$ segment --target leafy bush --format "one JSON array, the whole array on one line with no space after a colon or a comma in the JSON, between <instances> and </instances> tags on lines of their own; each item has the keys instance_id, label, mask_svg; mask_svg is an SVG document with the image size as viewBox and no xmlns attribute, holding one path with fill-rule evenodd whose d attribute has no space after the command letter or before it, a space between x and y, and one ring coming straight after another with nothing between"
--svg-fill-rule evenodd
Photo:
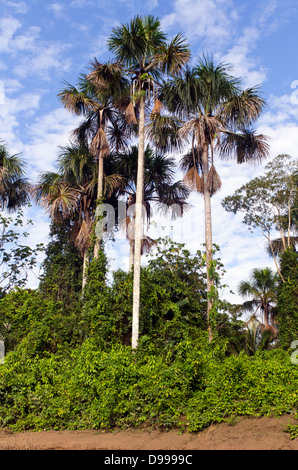
<instances>
[{"instance_id":1,"label":"leafy bush","mask_svg":"<svg viewBox=\"0 0 298 470\"><path fill-rule=\"evenodd\" d=\"M28 354L41 354L45 351L55 352L60 345L67 344L70 346L76 344L79 340L82 334L79 329L80 313L74 309L70 312L66 312L64 308L64 304L43 296L39 291L28 289L17 289L8 294L2 299L0 299L0 336L4 339L6 352L10 351L14 349L25 339L31 342L31 349L28 349Z\"/></svg>"},{"instance_id":2,"label":"leafy bush","mask_svg":"<svg viewBox=\"0 0 298 470\"><path fill-rule=\"evenodd\" d=\"M230 417L243 416L278 415L297 412L298 398L297 388L298 378L298 367L291 363L288 353L280 350L262 352L250 357L244 355L225 357L226 342L208 344L207 333L201 333L195 341L183 340L166 353L162 354L157 351L155 344L143 340L138 351L133 353L130 347L115 343L108 348L95 338L90 338L67 354L66 349L55 354L44 353L42 357L28 354L30 343L28 337L23 340L17 349L7 355L5 363L0 366L0 420L2 427L8 427L13 430L34 429L79 429L146 426L165 427L176 427L193 432L198 431L215 422L220 422Z\"/></svg>"}]
</instances>

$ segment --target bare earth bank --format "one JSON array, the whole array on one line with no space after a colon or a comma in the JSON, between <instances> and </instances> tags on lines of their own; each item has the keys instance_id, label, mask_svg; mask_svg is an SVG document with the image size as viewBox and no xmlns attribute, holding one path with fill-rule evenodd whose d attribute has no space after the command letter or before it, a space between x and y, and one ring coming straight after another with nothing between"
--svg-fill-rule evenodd
<instances>
[{"instance_id":1,"label":"bare earth bank","mask_svg":"<svg viewBox=\"0 0 298 470\"><path fill-rule=\"evenodd\" d=\"M80 431L50 431L15 433L11 433L7 431L0 431L0 450L298 450L298 439L291 440L289 433L285 432L287 425L293 423L291 416L283 416L279 418L244 418L233 423L224 423L213 425L199 433L189 434L181 434L177 431L139 430L132 429L108 432L92 430Z\"/></svg>"}]
</instances>

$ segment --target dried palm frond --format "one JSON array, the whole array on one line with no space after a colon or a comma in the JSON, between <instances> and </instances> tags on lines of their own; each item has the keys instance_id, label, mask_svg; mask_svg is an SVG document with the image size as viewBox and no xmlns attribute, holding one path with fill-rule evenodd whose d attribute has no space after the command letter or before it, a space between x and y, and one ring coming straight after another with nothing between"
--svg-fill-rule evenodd
<instances>
[{"instance_id":1,"label":"dried palm frond","mask_svg":"<svg viewBox=\"0 0 298 470\"><path fill-rule=\"evenodd\" d=\"M138 124L135 113L133 104L130 102L125 111L125 117L127 124Z\"/></svg>"},{"instance_id":2,"label":"dried palm frond","mask_svg":"<svg viewBox=\"0 0 298 470\"><path fill-rule=\"evenodd\" d=\"M95 156L98 156L99 152L103 156L109 155L110 151L110 149L107 140L105 131L101 128L100 128L93 139L91 145L90 149L91 153Z\"/></svg>"},{"instance_id":3,"label":"dried palm frond","mask_svg":"<svg viewBox=\"0 0 298 470\"><path fill-rule=\"evenodd\" d=\"M142 255L149 252L153 246L157 244L157 240L155 240L147 236L146 236L142 239L141 244L141 255Z\"/></svg>"},{"instance_id":4,"label":"dried palm frond","mask_svg":"<svg viewBox=\"0 0 298 470\"><path fill-rule=\"evenodd\" d=\"M190 189L195 190L200 193L204 193L204 184L203 179L199 174L196 168L193 166L188 170L183 179L184 182Z\"/></svg>"},{"instance_id":5,"label":"dried palm frond","mask_svg":"<svg viewBox=\"0 0 298 470\"><path fill-rule=\"evenodd\" d=\"M84 220L81 225L80 230L75 240L75 245L81 254L83 254L90 245L91 243L90 237L91 229L91 225Z\"/></svg>"},{"instance_id":6,"label":"dried palm frond","mask_svg":"<svg viewBox=\"0 0 298 470\"><path fill-rule=\"evenodd\" d=\"M75 244L75 241L78 236L79 232L80 232L81 224L77 222L75 222L72 229L70 233L69 242L73 244Z\"/></svg>"},{"instance_id":7,"label":"dried palm frond","mask_svg":"<svg viewBox=\"0 0 298 470\"><path fill-rule=\"evenodd\" d=\"M184 124L179 131L179 134L182 139L184 139L191 133L195 133L196 138L197 142L197 145L203 144L205 142L210 143L211 138L214 138L215 135L219 135L221 128L221 124L217 118L212 116L201 115L197 118L192 119Z\"/></svg>"},{"instance_id":8,"label":"dried palm frond","mask_svg":"<svg viewBox=\"0 0 298 470\"><path fill-rule=\"evenodd\" d=\"M207 187L210 194L212 196L217 192L219 191L222 185L221 180L214 166L213 164L208 171L207 180Z\"/></svg>"},{"instance_id":9,"label":"dried palm frond","mask_svg":"<svg viewBox=\"0 0 298 470\"><path fill-rule=\"evenodd\" d=\"M158 99L156 99L155 102L154 106L152 110L151 114L160 114L161 110L163 107L163 106L162 102Z\"/></svg>"}]
</instances>

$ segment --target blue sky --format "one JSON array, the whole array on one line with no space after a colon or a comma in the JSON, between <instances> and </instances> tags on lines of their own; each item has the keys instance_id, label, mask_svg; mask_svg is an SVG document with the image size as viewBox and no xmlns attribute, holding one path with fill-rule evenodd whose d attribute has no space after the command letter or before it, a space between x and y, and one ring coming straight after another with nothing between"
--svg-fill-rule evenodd
<instances>
[{"instance_id":1,"label":"blue sky","mask_svg":"<svg viewBox=\"0 0 298 470\"><path fill-rule=\"evenodd\" d=\"M105 45L113 27L128 21L136 14L158 16L169 38L180 32L185 36L191 46L193 61L204 53L212 54L217 62L227 62L234 66L234 74L243 78L243 86L261 85L268 106L256 125L258 130L270 137L271 158L281 153L287 153L297 158L298 138L298 66L297 41L298 3L291 0L276 1L196 0L108 0L36 1L0 0L0 119L0 137L5 140L11 153L21 153L28 165L28 175L34 182L40 172L53 169L59 146L67 144L70 132L79 120L64 110L57 99L57 94L63 86L63 79L75 85L79 74L86 71L91 60L95 57L102 62L112 58ZM231 193L239 186L262 172L263 166L237 166L232 161L226 162L218 161L218 169L223 181L222 191L213 198L213 215L214 241L221 246L223 260L227 270L227 281L234 290L240 278L247 278L251 268L273 264L264 251L264 241L260 233L250 234L239 218L223 212L220 202L224 196ZM202 199L194 194L191 199L192 209L184 219L182 225L174 225L173 234L177 241L185 241L191 249L201 248L203 241ZM35 223L31 236L32 243L47 241L48 219L41 210L34 207L28 213ZM123 239L115 246L110 246L109 253L115 266L127 267L128 247Z\"/></svg>"}]
</instances>

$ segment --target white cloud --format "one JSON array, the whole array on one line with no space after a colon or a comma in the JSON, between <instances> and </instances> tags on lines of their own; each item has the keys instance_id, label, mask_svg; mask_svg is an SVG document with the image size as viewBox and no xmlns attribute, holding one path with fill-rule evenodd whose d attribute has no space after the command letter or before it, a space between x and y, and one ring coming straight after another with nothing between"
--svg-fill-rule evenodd
<instances>
[{"instance_id":1,"label":"white cloud","mask_svg":"<svg viewBox=\"0 0 298 470\"><path fill-rule=\"evenodd\" d=\"M32 26L18 35L17 32L22 26L21 22L15 18L11 17L7 17L0 20L0 51L7 54L14 59L14 65L12 68L13 73L20 77L25 78L29 76L34 76L46 80L50 80L50 72L55 71L61 73L68 71L71 63L71 59L65 56L65 52L72 46L70 44L43 40L41 36L42 29L38 26Z\"/></svg>"},{"instance_id":2,"label":"white cloud","mask_svg":"<svg viewBox=\"0 0 298 470\"><path fill-rule=\"evenodd\" d=\"M9 1L5 1L5 5L14 9L15 11L15 13L22 14L23 14L27 13L28 9L26 3L22 1L18 2Z\"/></svg>"},{"instance_id":3,"label":"white cloud","mask_svg":"<svg viewBox=\"0 0 298 470\"><path fill-rule=\"evenodd\" d=\"M69 141L71 131L76 127L79 121L78 117L72 115L63 108L58 108L53 110L49 114L38 117L27 125L26 131L28 138L28 143L22 145L22 152L27 162L30 163L31 171L30 176L33 180L37 178L40 172L55 170L55 164L59 148L57 147L66 145Z\"/></svg>"},{"instance_id":4,"label":"white cloud","mask_svg":"<svg viewBox=\"0 0 298 470\"><path fill-rule=\"evenodd\" d=\"M3 52L9 52L10 50L10 44L11 40L16 32L21 26L21 25L20 21L12 17L4 17L6 18L1 18L0 23L0 51Z\"/></svg>"},{"instance_id":5,"label":"white cloud","mask_svg":"<svg viewBox=\"0 0 298 470\"><path fill-rule=\"evenodd\" d=\"M94 6L94 1L92 0L72 0L69 6L75 8L83 8L87 7Z\"/></svg>"},{"instance_id":6,"label":"white cloud","mask_svg":"<svg viewBox=\"0 0 298 470\"><path fill-rule=\"evenodd\" d=\"M264 82L267 77L267 71L259 62L255 55L251 55L261 37L261 31L256 27L251 26L244 28L242 35L238 39L234 39L234 44L228 51L228 52L221 57L221 61L231 64L233 67L233 75L242 78L244 87L256 86Z\"/></svg>"},{"instance_id":7,"label":"white cloud","mask_svg":"<svg viewBox=\"0 0 298 470\"><path fill-rule=\"evenodd\" d=\"M3 139L8 143L13 153L19 153L21 144L20 140L23 136L20 135L20 121L26 118L29 119L39 107L41 96L39 93L33 93L25 92L25 93L18 95L17 98L10 98L6 93L5 100L5 106L0 106L0 115L1 137ZM17 87L17 82L13 82Z\"/></svg>"},{"instance_id":8,"label":"white cloud","mask_svg":"<svg viewBox=\"0 0 298 470\"><path fill-rule=\"evenodd\" d=\"M25 78L29 76L34 76L38 75L40 78L48 81L52 79L52 74L55 72L60 74L69 70L71 63L71 58L64 57L64 52L67 46L57 43L53 43L51 44L47 44L40 46L33 47L31 51L33 55L28 59L27 55L22 57L14 68L14 72L17 76Z\"/></svg>"},{"instance_id":9,"label":"white cloud","mask_svg":"<svg viewBox=\"0 0 298 470\"><path fill-rule=\"evenodd\" d=\"M162 23L164 30L175 29L180 28L187 37L189 41L195 41L200 38L209 47L218 44L224 45L231 36L232 21L235 17L231 0L202 0L199 2L196 0L176 0L174 4L174 12L168 14L162 18Z\"/></svg>"}]
</instances>

